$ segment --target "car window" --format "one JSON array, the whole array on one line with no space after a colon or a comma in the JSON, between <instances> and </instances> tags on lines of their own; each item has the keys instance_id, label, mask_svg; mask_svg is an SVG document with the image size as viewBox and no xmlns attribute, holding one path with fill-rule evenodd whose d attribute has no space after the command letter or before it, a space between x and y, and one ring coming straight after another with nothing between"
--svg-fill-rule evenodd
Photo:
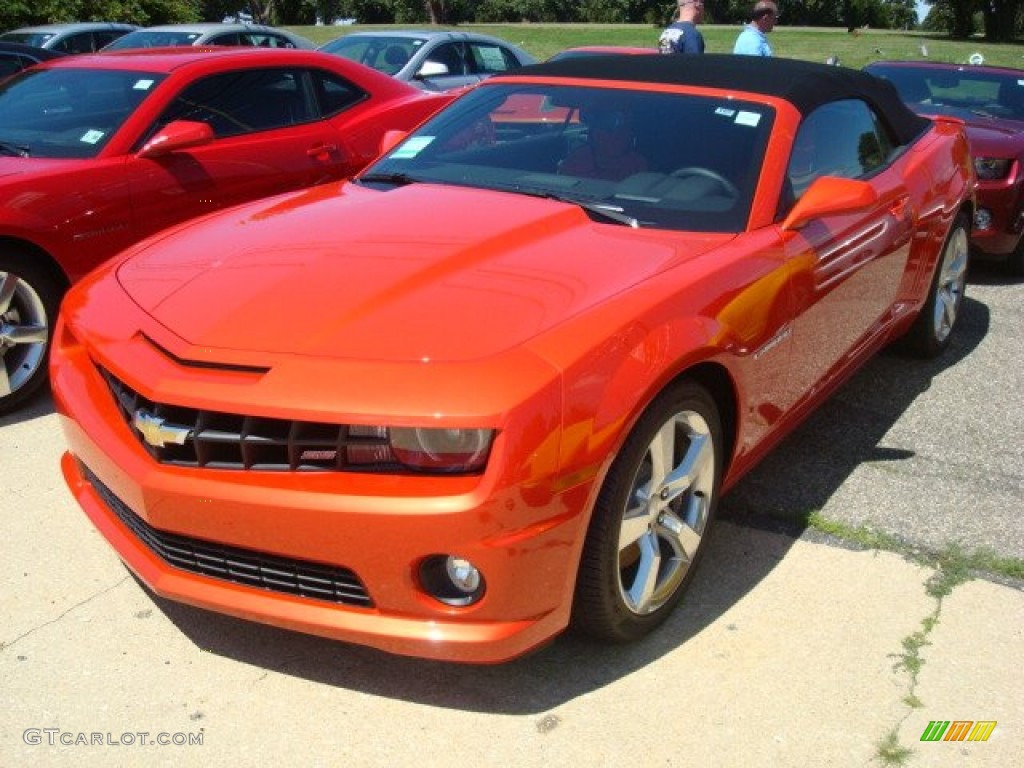
<instances>
[{"instance_id":1,"label":"car window","mask_svg":"<svg viewBox=\"0 0 1024 768\"><path fill-rule=\"evenodd\" d=\"M483 43L471 43L467 45L472 72L477 74L490 75L516 69L520 66L518 61L510 51L499 45Z\"/></svg>"},{"instance_id":2,"label":"car window","mask_svg":"<svg viewBox=\"0 0 1024 768\"><path fill-rule=\"evenodd\" d=\"M76 69L29 70L18 76L0 83L0 114L4 115L2 131L4 140L24 148L31 157L84 158L96 156L147 95L153 91L164 75L132 71Z\"/></svg>"},{"instance_id":3,"label":"car window","mask_svg":"<svg viewBox=\"0 0 1024 768\"><path fill-rule=\"evenodd\" d=\"M88 53L96 50L92 31L87 31L70 35L53 46L52 48L66 53L73 54Z\"/></svg>"},{"instance_id":4,"label":"car window","mask_svg":"<svg viewBox=\"0 0 1024 768\"><path fill-rule=\"evenodd\" d=\"M240 36L242 40L242 44L256 47L273 48L295 48L295 45L289 40L282 36L270 33L248 33Z\"/></svg>"},{"instance_id":5,"label":"car window","mask_svg":"<svg viewBox=\"0 0 1024 768\"><path fill-rule=\"evenodd\" d=\"M223 33L210 36L205 42L209 45L227 46L248 45L253 44L248 40L248 36L241 36L237 33Z\"/></svg>"},{"instance_id":6,"label":"car window","mask_svg":"<svg viewBox=\"0 0 1024 768\"><path fill-rule=\"evenodd\" d=\"M868 104L860 100L851 99L828 103L818 108L803 120L794 143L787 171L787 181L790 189L786 190L787 203L795 202L814 180L822 176L835 176L847 178L861 178L869 175L885 165L888 161L893 149L893 144L882 124Z\"/></svg>"},{"instance_id":7,"label":"car window","mask_svg":"<svg viewBox=\"0 0 1024 768\"><path fill-rule=\"evenodd\" d=\"M361 182L387 189L392 185L419 181L562 199L581 206L602 221L635 222L638 227L715 232L739 232L745 229L775 114L771 107L727 98L595 87L499 83L487 79L407 137L398 147L368 169ZM700 137L692 141L679 141L679 135Z\"/></svg>"},{"instance_id":8,"label":"car window","mask_svg":"<svg viewBox=\"0 0 1024 768\"><path fill-rule=\"evenodd\" d=\"M316 117L315 105L309 87L309 77L304 70L289 68L249 70L213 75L191 85L180 94L165 111L154 126L154 131L174 120L191 120L209 124L218 138L276 129L310 121Z\"/></svg>"},{"instance_id":9,"label":"car window","mask_svg":"<svg viewBox=\"0 0 1024 768\"><path fill-rule=\"evenodd\" d=\"M366 92L352 83L333 74L320 70L314 70L311 74L312 85L318 107L318 113L323 117L332 117L361 102L369 96Z\"/></svg>"},{"instance_id":10,"label":"car window","mask_svg":"<svg viewBox=\"0 0 1024 768\"><path fill-rule=\"evenodd\" d=\"M95 50L99 50L125 34L123 31L109 30L104 31L98 31L94 32L94 38Z\"/></svg>"},{"instance_id":11,"label":"car window","mask_svg":"<svg viewBox=\"0 0 1024 768\"><path fill-rule=\"evenodd\" d=\"M447 70L446 76L455 76L465 74L465 68L462 50L462 45L459 43L443 43L432 50L427 57L427 61L438 63L444 65Z\"/></svg>"}]
</instances>

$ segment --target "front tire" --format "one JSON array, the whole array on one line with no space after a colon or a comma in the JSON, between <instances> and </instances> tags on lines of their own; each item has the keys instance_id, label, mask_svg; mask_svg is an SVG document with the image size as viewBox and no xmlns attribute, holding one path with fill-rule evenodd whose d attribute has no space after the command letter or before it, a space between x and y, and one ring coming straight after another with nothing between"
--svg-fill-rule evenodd
<instances>
[{"instance_id":1,"label":"front tire","mask_svg":"<svg viewBox=\"0 0 1024 768\"><path fill-rule=\"evenodd\" d=\"M52 338L53 327L62 294L61 288L48 273L20 254L0 253L0 414L6 413L19 407L36 394L48 379L47 356Z\"/></svg>"},{"instance_id":2,"label":"front tire","mask_svg":"<svg viewBox=\"0 0 1024 768\"><path fill-rule=\"evenodd\" d=\"M680 599L694 573L715 513L722 471L722 422L713 398L704 388L685 379L668 389L651 404L628 437L614 461L598 497L583 550L573 605L572 627L604 642L625 642L642 638L665 620Z\"/></svg>"},{"instance_id":3,"label":"front tire","mask_svg":"<svg viewBox=\"0 0 1024 768\"><path fill-rule=\"evenodd\" d=\"M967 216L961 212L954 220L941 251L926 301L918 317L903 340L903 349L915 357L929 358L937 356L947 348L961 311L969 262L969 242Z\"/></svg>"}]
</instances>

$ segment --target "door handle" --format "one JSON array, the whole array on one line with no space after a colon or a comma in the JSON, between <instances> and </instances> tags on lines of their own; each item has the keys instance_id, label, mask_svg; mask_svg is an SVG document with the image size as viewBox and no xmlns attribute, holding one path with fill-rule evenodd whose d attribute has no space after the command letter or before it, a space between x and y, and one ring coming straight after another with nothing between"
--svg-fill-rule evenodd
<instances>
[{"instance_id":1,"label":"door handle","mask_svg":"<svg viewBox=\"0 0 1024 768\"><path fill-rule=\"evenodd\" d=\"M320 144L309 148L306 153L308 157L319 159L325 159L330 155L335 153L339 150L336 144Z\"/></svg>"}]
</instances>

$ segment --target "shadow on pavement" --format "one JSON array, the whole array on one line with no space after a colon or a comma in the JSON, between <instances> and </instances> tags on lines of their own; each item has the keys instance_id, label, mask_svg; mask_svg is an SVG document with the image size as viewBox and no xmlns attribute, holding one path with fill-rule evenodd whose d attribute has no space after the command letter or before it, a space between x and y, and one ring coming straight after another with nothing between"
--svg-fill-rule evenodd
<instances>
[{"instance_id":1,"label":"shadow on pavement","mask_svg":"<svg viewBox=\"0 0 1024 768\"><path fill-rule=\"evenodd\" d=\"M787 553L795 539L721 522L711 532L703 562L681 605L658 631L643 641L629 645L607 646L589 642L569 632L530 655L505 664L490 666L459 665L395 656L370 649L255 624L150 596L167 617L200 649L238 661L325 685L437 707L498 714L526 715L543 713L603 687L671 653L706 628L769 574Z\"/></svg>"},{"instance_id":2,"label":"shadow on pavement","mask_svg":"<svg viewBox=\"0 0 1024 768\"><path fill-rule=\"evenodd\" d=\"M803 525L812 513L820 511L858 466L865 463L898 462L913 457L911 452L881 446L885 436L918 397L926 393L937 376L970 356L988 332L991 317L987 305L969 297L969 287L961 309L960 323L945 353L930 361L910 358L890 349L876 355L749 473L722 499L719 516L737 523L751 522L757 524L756 517L766 515Z\"/></svg>"}]
</instances>

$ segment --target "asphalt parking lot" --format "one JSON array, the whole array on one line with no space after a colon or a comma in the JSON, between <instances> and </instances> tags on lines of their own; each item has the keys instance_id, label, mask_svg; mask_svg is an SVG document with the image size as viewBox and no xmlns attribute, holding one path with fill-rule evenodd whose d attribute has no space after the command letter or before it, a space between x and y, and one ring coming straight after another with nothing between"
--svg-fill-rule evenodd
<instances>
[{"instance_id":1,"label":"asphalt parking lot","mask_svg":"<svg viewBox=\"0 0 1024 768\"><path fill-rule=\"evenodd\" d=\"M63 442L49 400L0 420L0 515L7 525L0 549L0 766L77 766L144 765L473 766L875 766L906 749L907 766L1010 766L1024 753L1024 587L1009 578L974 577L941 597L932 588L941 572L906 553L985 549L1000 557L1024 559L1024 528L1019 519L1024 487L1021 339L1024 287L990 270L974 271L959 334L948 354L937 361L910 361L887 352L872 362L725 499L704 563L681 609L649 640L626 647L596 647L568 635L529 657L497 667L464 667L401 658L230 619L155 599L135 582L69 497L57 465ZM868 550L801 526L811 512L852 529L884 532L902 543L901 552ZM920 741L932 721L996 722L987 742Z\"/></svg>"}]
</instances>

